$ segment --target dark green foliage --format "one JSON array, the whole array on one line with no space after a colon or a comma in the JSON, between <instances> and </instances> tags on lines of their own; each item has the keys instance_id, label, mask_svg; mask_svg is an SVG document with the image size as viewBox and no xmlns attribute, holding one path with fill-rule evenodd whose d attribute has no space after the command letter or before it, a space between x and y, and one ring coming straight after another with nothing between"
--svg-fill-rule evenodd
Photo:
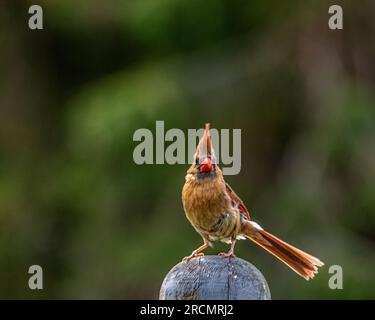
<instances>
[{"instance_id":1,"label":"dark green foliage","mask_svg":"<svg viewBox=\"0 0 375 320\"><path fill-rule=\"evenodd\" d=\"M44 30L32 32L27 27L27 11L30 1L8 1L0 4L0 144L0 298L157 298L161 282L169 269L200 244L201 240L185 218L180 195L188 165L159 165L137 166L133 161L133 132L140 127L154 130L156 120L164 120L167 128L199 128L209 120L215 128L242 128L242 169L240 175L226 178L253 212L254 219L278 236L319 257L326 263L314 281L306 282L251 242L239 242L237 255L253 263L267 278L273 298L374 298L375 238L375 114L374 104L375 57L373 1L344 1L345 31L331 32L327 26L329 2L265 1L80 1L66 0L61 1L39 1L44 9ZM44 269L45 289L38 292L27 289L28 266L39 263ZM344 272L344 290L330 290L328 268L335 264L342 265ZM226 249L224 245L218 244L207 253L214 254Z\"/></svg>"}]
</instances>

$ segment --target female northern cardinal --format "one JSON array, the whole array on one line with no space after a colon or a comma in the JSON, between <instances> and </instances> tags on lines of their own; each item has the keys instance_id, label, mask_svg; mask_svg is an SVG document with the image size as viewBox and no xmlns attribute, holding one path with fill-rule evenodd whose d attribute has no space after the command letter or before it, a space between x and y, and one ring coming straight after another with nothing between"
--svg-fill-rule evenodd
<instances>
[{"instance_id":1,"label":"female northern cardinal","mask_svg":"<svg viewBox=\"0 0 375 320\"><path fill-rule=\"evenodd\" d=\"M252 221L244 204L232 189L224 180L222 173L216 162L215 154L212 146L208 123L206 125L204 134L199 143L194 157L195 161L187 172L182 193L182 200L186 216L194 228L203 238L204 244L192 252L190 256L185 257L184 260L189 260L194 257L202 255L201 251L212 245L212 241L221 241L232 245L230 250L222 255L227 257L234 256L234 247L237 240L246 238L256 243L283 262L298 274L307 280L314 277L317 272L318 267L323 266L322 262L317 258L298 249L262 229L258 224Z\"/></svg>"}]
</instances>

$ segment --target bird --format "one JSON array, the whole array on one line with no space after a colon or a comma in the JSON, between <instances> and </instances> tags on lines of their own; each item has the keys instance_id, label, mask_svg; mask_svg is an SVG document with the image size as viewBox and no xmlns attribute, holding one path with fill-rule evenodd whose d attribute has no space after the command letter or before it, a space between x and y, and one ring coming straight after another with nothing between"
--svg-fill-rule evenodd
<instances>
[{"instance_id":1,"label":"bird","mask_svg":"<svg viewBox=\"0 0 375 320\"><path fill-rule=\"evenodd\" d=\"M186 217L197 232L203 239L203 245L194 250L190 255L183 258L185 262L193 258L204 255L202 251L209 246L213 247L213 242L220 241L230 245L230 251L219 255L226 257L235 257L234 251L237 240L249 239L283 262L300 276L307 280L312 279L324 263L317 258L287 243L265 230L256 222L251 219L249 212L244 203L224 179L223 174L218 165L210 134L210 123L205 124L204 133L197 146L193 163L187 171L182 192L182 202Z\"/></svg>"}]
</instances>

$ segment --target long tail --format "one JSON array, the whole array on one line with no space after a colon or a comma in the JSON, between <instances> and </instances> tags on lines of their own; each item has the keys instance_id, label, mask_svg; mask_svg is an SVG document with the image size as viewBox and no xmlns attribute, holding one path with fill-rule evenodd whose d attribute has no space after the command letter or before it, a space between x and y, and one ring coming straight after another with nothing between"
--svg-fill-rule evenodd
<instances>
[{"instance_id":1,"label":"long tail","mask_svg":"<svg viewBox=\"0 0 375 320\"><path fill-rule=\"evenodd\" d=\"M256 223L252 221L246 220L242 222L242 232L248 239L256 243L283 262L298 274L307 280L312 279L318 271L318 268L325 264L317 258L296 248L265 231Z\"/></svg>"}]
</instances>

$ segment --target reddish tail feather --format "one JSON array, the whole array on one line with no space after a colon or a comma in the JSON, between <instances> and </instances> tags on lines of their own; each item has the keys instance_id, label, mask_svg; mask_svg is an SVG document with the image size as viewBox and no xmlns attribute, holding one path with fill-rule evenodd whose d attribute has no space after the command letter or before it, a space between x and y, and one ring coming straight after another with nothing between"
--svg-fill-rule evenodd
<instances>
[{"instance_id":1,"label":"reddish tail feather","mask_svg":"<svg viewBox=\"0 0 375 320\"><path fill-rule=\"evenodd\" d=\"M243 230L246 237L256 243L283 262L298 274L307 280L312 279L318 271L318 268L325 264L317 258L283 241L270 233L263 230L256 224L250 221L247 223L243 223Z\"/></svg>"}]
</instances>

